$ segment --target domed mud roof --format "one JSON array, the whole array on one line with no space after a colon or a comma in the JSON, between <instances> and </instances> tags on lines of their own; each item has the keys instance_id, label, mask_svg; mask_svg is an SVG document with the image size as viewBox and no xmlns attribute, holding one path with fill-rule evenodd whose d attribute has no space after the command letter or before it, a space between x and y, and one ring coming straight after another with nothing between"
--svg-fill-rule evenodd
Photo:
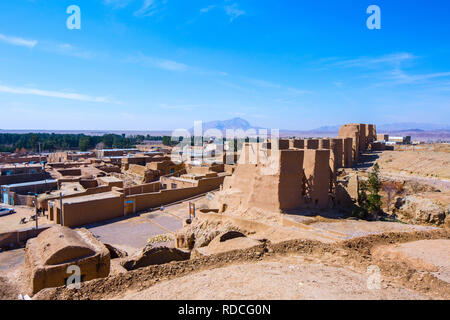
<instances>
[{"instance_id":1,"label":"domed mud roof","mask_svg":"<svg viewBox=\"0 0 450 320\"><path fill-rule=\"evenodd\" d=\"M43 232L36 238L38 254L41 258L44 265L55 265L62 264L82 259L96 254L95 250L81 237L79 233L69 228L57 225L59 226L54 226Z\"/></svg>"}]
</instances>

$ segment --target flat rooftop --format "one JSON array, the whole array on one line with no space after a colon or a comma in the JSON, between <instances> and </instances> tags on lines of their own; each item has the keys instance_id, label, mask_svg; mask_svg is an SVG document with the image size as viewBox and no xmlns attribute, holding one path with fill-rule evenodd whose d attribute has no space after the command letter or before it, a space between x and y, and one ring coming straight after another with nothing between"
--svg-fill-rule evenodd
<instances>
[{"instance_id":1,"label":"flat rooftop","mask_svg":"<svg viewBox=\"0 0 450 320\"><path fill-rule=\"evenodd\" d=\"M69 198L63 199L63 204L69 204L80 203L98 200L103 200L117 198L121 196L121 194L116 192L104 192L102 193L101 193ZM60 202L56 202L57 204Z\"/></svg>"},{"instance_id":2,"label":"flat rooftop","mask_svg":"<svg viewBox=\"0 0 450 320\"><path fill-rule=\"evenodd\" d=\"M25 168L40 168L43 166L40 164L2 164L1 166L0 164L0 169L4 169Z\"/></svg>"},{"instance_id":3,"label":"flat rooftop","mask_svg":"<svg viewBox=\"0 0 450 320\"><path fill-rule=\"evenodd\" d=\"M41 185L48 184L57 183L57 180L42 180L40 181L30 182L20 183L7 185L3 185L0 187L13 188L29 186Z\"/></svg>"}]
</instances>

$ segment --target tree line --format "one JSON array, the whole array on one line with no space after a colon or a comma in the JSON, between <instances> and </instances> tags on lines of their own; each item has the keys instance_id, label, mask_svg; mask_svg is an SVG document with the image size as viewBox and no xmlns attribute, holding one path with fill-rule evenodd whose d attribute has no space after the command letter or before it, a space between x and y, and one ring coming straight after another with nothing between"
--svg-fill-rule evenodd
<instances>
[{"instance_id":1,"label":"tree line","mask_svg":"<svg viewBox=\"0 0 450 320\"><path fill-rule=\"evenodd\" d=\"M163 136L138 135L130 136L114 134L106 134L102 136L94 136L82 134L66 134L44 133L30 133L22 134L0 133L0 152L15 152L22 150L38 152L40 145L41 152L52 152L60 150L76 150L85 151L97 148L132 148L145 141L159 141L166 140Z\"/></svg>"}]
</instances>

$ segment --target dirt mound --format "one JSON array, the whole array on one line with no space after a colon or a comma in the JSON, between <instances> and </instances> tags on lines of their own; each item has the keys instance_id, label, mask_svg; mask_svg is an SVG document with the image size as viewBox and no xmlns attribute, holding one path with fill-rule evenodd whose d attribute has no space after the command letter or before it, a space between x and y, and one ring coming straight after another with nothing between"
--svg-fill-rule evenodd
<instances>
[{"instance_id":1,"label":"dirt mound","mask_svg":"<svg viewBox=\"0 0 450 320\"><path fill-rule=\"evenodd\" d=\"M179 261L188 260L190 257L190 253L175 248L163 247L152 247L151 245L144 248L142 252L121 263L124 268L128 270L134 270L139 268L146 267L152 265L159 265L167 263L174 261Z\"/></svg>"}]
</instances>

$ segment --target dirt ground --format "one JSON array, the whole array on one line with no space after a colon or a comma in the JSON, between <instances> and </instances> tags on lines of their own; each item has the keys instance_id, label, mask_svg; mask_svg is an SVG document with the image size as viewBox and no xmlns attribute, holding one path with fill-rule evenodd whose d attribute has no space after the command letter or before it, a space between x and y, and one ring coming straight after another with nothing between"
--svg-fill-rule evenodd
<instances>
[{"instance_id":1,"label":"dirt ground","mask_svg":"<svg viewBox=\"0 0 450 320\"><path fill-rule=\"evenodd\" d=\"M16 212L16 213L5 216L0 217L0 233L10 232L22 229L34 227L36 226L36 222L29 219L31 216L35 215L35 209L30 207L24 206L13 206L15 207L3 205L1 205L6 207L13 208ZM49 225L53 223L43 216L39 216L39 221L38 219L39 226ZM20 220L23 218L26 218L27 223L23 224L20 224Z\"/></svg>"},{"instance_id":2,"label":"dirt ground","mask_svg":"<svg viewBox=\"0 0 450 320\"><path fill-rule=\"evenodd\" d=\"M424 272L431 272L436 277L450 284L450 240L446 239L437 239L435 240L424 240L416 241L400 244L375 247L372 251L373 255L381 259L388 259L401 261L415 269Z\"/></svg>"},{"instance_id":3,"label":"dirt ground","mask_svg":"<svg viewBox=\"0 0 450 320\"><path fill-rule=\"evenodd\" d=\"M184 202L179 204L165 207L163 211L159 210L138 215L124 219L118 219L97 224L87 225L87 229L95 235L102 243L107 243L127 252L130 255L142 249L147 244L149 240L157 236L166 234L170 237L174 238L174 233L183 226L183 221L187 219L189 210L188 203ZM171 247L174 243L160 243Z\"/></svg>"},{"instance_id":4,"label":"dirt ground","mask_svg":"<svg viewBox=\"0 0 450 320\"><path fill-rule=\"evenodd\" d=\"M311 259L307 256L294 255L253 263L240 264L204 271L158 284L141 292L131 292L124 295L121 299L134 300L154 300L177 299L196 300L201 299L244 300L251 299L255 300L292 299L297 300L338 299L385 299L389 300L402 299L428 299L425 295L419 294L387 281L381 281L379 289L368 286L368 281L370 274L363 274L342 266L334 266L323 263L318 259Z\"/></svg>"},{"instance_id":5,"label":"dirt ground","mask_svg":"<svg viewBox=\"0 0 450 320\"><path fill-rule=\"evenodd\" d=\"M380 153L377 161L379 164L382 172L393 173L423 177L444 179L450 181L450 152L446 149L439 149L435 150L436 146L432 145L433 146L415 146L413 150L409 148L404 151L384 151Z\"/></svg>"}]
</instances>

